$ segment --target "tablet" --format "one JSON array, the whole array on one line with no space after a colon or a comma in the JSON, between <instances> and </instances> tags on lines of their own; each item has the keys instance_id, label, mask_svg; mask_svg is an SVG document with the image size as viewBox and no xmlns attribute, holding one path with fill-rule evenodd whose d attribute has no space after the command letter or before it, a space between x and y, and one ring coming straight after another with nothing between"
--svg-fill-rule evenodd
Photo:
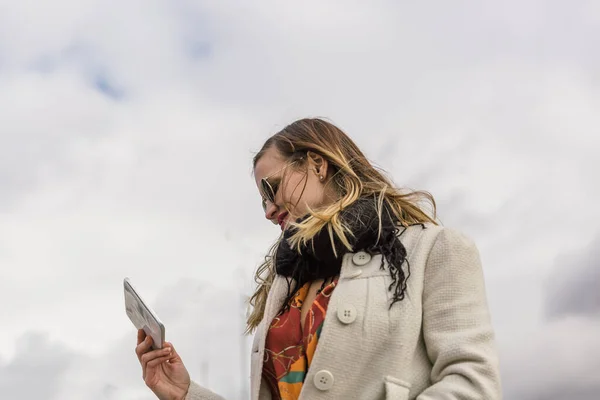
<instances>
[{"instance_id":1,"label":"tablet","mask_svg":"<svg viewBox=\"0 0 600 400\"><path fill-rule=\"evenodd\" d=\"M129 278L124 278L124 287L125 307L127 315L137 329L143 329L147 335L151 336L153 340L153 345L151 346L155 349L160 349L163 347L165 339L165 327L150 307L143 300L131 283Z\"/></svg>"}]
</instances>

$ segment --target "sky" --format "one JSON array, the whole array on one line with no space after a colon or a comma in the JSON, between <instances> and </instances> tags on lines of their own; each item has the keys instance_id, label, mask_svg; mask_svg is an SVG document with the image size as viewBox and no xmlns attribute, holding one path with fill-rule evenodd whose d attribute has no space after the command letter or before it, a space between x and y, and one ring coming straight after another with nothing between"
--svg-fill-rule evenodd
<instances>
[{"instance_id":1,"label":"sky","mask_svg":"<svg viewBox=\"0 0 600 400\"><path fill-rule=\"evenodd\" d=\"M125 314L122 281L127 275L165 323L168 340L176 347L194 379L229 399L245 399L248 387L250 337L243 337L246 296L253 290L253 273L280 232L264 218L252 174L251 159L268 137L299 117L324 117L344 129L375 165L385 170L398 186L429 191L437 199L439 221L472 237L480 252L500 360L504 398L520 400L595 400L600 389L600 211L596 202L600 195L600 51L600 3L593 1L522 0L488 1L307 1L294 3L276 1L124 0L117 2L58 0L51 2L0 0L0 341L0 393L7 399L152 399L134 352L136 332Z\"/></svg>"}]
</instances>

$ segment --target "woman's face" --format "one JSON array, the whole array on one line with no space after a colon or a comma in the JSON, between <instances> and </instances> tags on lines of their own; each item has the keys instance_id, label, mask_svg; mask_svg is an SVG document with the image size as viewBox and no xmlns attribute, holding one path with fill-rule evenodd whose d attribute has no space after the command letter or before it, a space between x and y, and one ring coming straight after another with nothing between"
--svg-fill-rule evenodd
<instances>
[{"instance_id":1,"label":"woman's face","mask_svg":"<svg viewBox=\"0 0 600 400\"><path fill-rule=\"evenodd\" d=\"M254 170L255 180L257 186L265 207L265 217L274 223L280 225L282 230L286 227L286 222L302 217L308 213L308 207L315 209L325 204L329 197L325 190L325 182L327 182L328 162L320 156L311 152L301 160L294 163L283 158L275 148L271 146L257 162ZM274 203L266 199L261 180L265 178L275 192Z\"/></svg>"}]
</instances>

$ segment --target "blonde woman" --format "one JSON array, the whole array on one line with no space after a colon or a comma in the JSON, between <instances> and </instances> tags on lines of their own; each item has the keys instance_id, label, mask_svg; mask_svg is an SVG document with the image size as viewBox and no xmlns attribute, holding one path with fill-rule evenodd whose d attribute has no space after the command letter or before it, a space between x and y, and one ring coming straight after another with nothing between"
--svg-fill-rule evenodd
<instances>
[{"instance_id":1,"label":"blonde woman","mask_svg":"<svg viewBox=\"0 0 600 400\"><path fill-rule=\"evenodd\" d=\"M372 166L352 140L333 124L320 119L303 119L293 123L268 139L254 159L254 174L266 219L281 226L282 235L257 271L258 288L250 300L253 310L247 322L249 332L255 332L251 358L251 400L300 399L495 400L501 398L499 371L479 254L472 240L455 230L439 226L436 222L435 200L426 192L400 190ZM164 350L151 350L151 340L140 331L136 351L142 366L145 383L161 399L214 400L223 398L192 381L173 345L168 342Z\"/></svg>"}]
</instances>

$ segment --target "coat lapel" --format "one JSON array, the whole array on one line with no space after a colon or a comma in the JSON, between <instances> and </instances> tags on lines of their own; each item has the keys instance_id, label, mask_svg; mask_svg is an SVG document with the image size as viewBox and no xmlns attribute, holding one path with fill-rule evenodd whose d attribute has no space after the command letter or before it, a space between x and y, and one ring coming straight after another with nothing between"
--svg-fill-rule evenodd
<instances>
[{"instance_id":1,"label":"coat lapel","mask_svg":"<svg viewBox=\"0 0 600 400\"><path fill-rule=\"evenodd\" d=\"M283 305L288 293L288 280L284 276L276 275L273 282L271 289L267 298L265 309L265 313L263 319L263 323L266 322L269 326L277 313ZM294 281L290 279L290 284L293 288Z\"/></svg>"},{"instance_id":2,"label":"coat lapel","mask_svg":"<svg viewBox=\"0 0 600 400\"><path fill-rule=\"evenodd\" d=\"M286 278L276 274L266 301L264 316L258 327L257 327L255 340L257 347L257 353L252 362L251 385L252 390L251 399L259 399L260 388L262 379L262 373L264 357L265 343L268 330L275 316L282 306L288 294L288 282ZM289 282L293 288L294 281Z\"/></svg>"}]
</instances>

